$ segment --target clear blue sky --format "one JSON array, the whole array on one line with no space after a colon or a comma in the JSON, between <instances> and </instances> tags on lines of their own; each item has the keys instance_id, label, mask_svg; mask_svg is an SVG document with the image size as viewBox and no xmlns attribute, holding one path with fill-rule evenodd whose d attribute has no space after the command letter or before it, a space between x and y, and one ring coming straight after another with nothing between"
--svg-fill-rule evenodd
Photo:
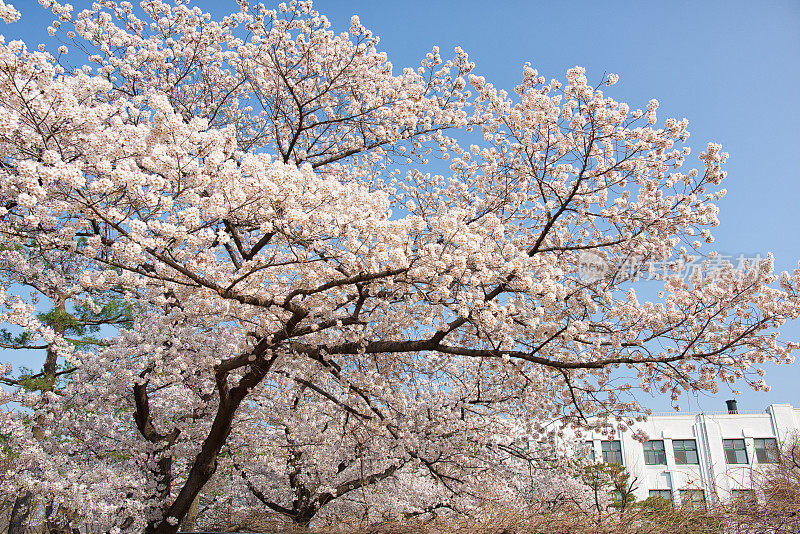
<instances>
[{"instance_id":1,"label":"clear blue sky","mask_svg":"<svg viewBox=\"0 0 800 534\"><path fill-rule=\"evenodd\" d=\"M695 156L710 141L720 142L731 155L728 165L727 195L720 203L722 225L715 231L717 250L729 254L775 254L778 269L794 269L800 256L800 235L796 232L800 183L800 132L800 3L796 0L761 1L721 0L653 2L640 0L618 1L462 1L408 0L402 2L319 0L314 7L328 16L336 28L346 28L353 13L382 40L382 47L396 67L414 66L434 44L440 46L443 57L457 45L462 46L476 63L477 71L497 86L511 90L520 78L522 64L530 61L544 76L562 78L566 69L577 64L586 68L589 80L599 80L605 71L620 74L621 82L606 92L615 98L643 109L651 97L660 100L659 118L689 118ZM770 403L788 402L800 407L800 362L790 366L768 368L767 381L773 387L770 393L743 392L739 399L740 410L760 410ZM0 28L7 39L21 38L31 46L48 40L45 29L50 19L35 0L10 0L24 14L20 22ZM724 409L723 400L732 396L724 389L717 398L683 399L683 408ZM235 9L234 0L198 0L192 3L221 16ZM784 339L800 339L800 323L784 329ZM667 410L668 400L656 398L644 402L656 410ZM89 0L71 0L77 10L90 5Z\"/></svg>"}]
</instances>

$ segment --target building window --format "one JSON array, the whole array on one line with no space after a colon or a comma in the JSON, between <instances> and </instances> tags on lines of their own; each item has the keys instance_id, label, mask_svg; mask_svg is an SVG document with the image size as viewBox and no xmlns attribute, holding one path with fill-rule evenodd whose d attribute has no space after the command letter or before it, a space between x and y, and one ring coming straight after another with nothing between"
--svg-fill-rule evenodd
<instances>
[{"instance_id":1,"label":"building window","mask_svg":"<svg viewBox=\"0 0 800 534\"><path fill-rule=\"evenodd\" d=\"M756 502L755 492L751 489L733 489L731 492L732 499L735 503L742 504L752 504Z\"/></svg>"},{"instance_id":2,"label":"building window","mask_svg":"<svg viewBox=\"0 0 800 534\"><path fill-rule=\"evenodd\" d=\"M698 507L703 505L705 502L705 495L703 490L693 489L680 490L681 504L687 506L694 506Z\"/></svg>"},{"instance_id":3,"label":"building window","mask_svg":"<svg viewBox=\"0 0 800 534\"><path fill-rule=\"evenodd\" d=\"M611 441L601 441L602 449L603 463L616 463L621 465L623 464L620 440L615 440Z\"/></svg>"},{"instance_id":4,"label":"building window","mask_svg":"<svg viewBox=\"0 0 800 534\"><path fill-rule=\"evenodd\" d=\"M775 438L755 438L755 452L758 463L777 463L778 459L778 453L777 442Z\"/></svg>"},{"instance_id":5,"label":"building window","mask_svg":"<svg viewBox=\"0 0 800 534\"><path fill-rule=\"evenodd\" d=\"M745 443L744 439L725 439L723 442L723 447L725 454L726 462L729 464L748 464L747 452L745 447Z\"/></svg>"},{"instance_id":6,"label":"building window","mask_svg":"<svg viewBox=\"0 0 800 534\"><path fill-rule=\"evenodd\" d=\"M593 441L587 441L582 445L581 451L583 458L587 459L594 464L596 462L595 458L595 454Z\"/></svg>"},{"instance_id":7,"label":"building window","mask_svg":"<svg viewBox=\"0 0 800 534\"><path fill-rule=\"evenodd\" d=\"M546 462L551 462L556 460L557 456L555 448L549 441L538 441L536 445L536 449L538 453L540 459ZM529 450L529 445L525 448Z\"/></svg>"},{"instance_id":8,"label":"building window","mask_svg":"<svg viewBox=\"0 0 800 534\"><path fill-rule=\"evenodd\" d=\"M680 465L695 464L699 464L696 442L693 438L689 440L673 440L673 450L676 464Z\"/></svg>"},{"instance_id":9,"label":"building window","mask_svg":"<svg viewBox=\"0 0 800 534\"><path fill-rule=\"evenodd\" d=\"M672 494L671 490L649 490L649 498L657 498L672 502Z\"/></svg>"},{"instance_id":10,"label":"building window","mask_svg":"<svg viewBox=\"0 0 800 534\"><path fill-rule=\"evenodd\" d=\"M645 462L646 465L666 465L666 457L663 440L652 440L643 443Z\"/></svg>"}]
</instances>

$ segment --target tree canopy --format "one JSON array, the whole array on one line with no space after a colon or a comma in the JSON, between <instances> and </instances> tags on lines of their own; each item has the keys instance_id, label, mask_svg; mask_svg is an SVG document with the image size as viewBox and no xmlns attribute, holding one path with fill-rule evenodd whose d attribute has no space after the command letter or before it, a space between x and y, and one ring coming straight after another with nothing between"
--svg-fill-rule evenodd
<instances>
[{"instance_id":1,"label":"tree canopy","mask_svg":"<svg viewBox=\"0 0 800 534\"><path fill-rule=\"evenodd\" d=\"M257 454L277 446L287 467L258 491L281 485L262 500L292 515L316 502L318 509L355 483L378 482L409 466L452 493L474 493L512 441L551 439L559 425L601 427L642 413L630 390L715 391L719 383L745 380L756 389L766 387L754 365L789 362L795 345L778 342L778 326L799 314L798 273L774 275L770 257L744 272L725 265L714 277L666 275L658 295L639 295L620 266L625 260L678 261L712 240L727 154L711 143L699 155L699 169L689 169L688 121L669 119L658 125L655 99L640 111L605 94L614 74L591 86L582 68L569 68L565 81L547 80L528 64L510 94L480 77L462 49L447 60L434 48L416 68L397 71L356 16L341 34L306 1L271 8L240 1L241 10L217 21L188 3L99 1L83 12L53 0L41 0L57 17L50 30L69 44L58 57L79 58L86 66L69 70L45 47L31 51L19 40L0 45L0 264L0 318L55 351L70 365L69 381L47 391L6 390L3 399L29 408L2 412L3 434L21 473L2 487L49 492L66 509L78 509L111 528L173 533L222 462L236 463L251 486ZM68 332L40 319L21 287L53 274L46 262L58 262L57 287L80 298L81 309L98 315L113 298L126 303L126 327L91 348L68 342ZM577 271L588 253L610 267L602 276L585 278Z\"/></svg>"}]
</instances>

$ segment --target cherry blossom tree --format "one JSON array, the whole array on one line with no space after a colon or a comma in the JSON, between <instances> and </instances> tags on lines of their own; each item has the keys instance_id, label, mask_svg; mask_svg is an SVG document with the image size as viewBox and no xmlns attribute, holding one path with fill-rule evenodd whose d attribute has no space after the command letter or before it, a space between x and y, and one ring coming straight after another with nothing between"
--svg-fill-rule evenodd
<instances>
[{"instance_id":1,"label":"cherry blossom tree","mask_svg":"<svg viewBox=\"0 0 800 534\"><path fill-rule=\"evenodd\" d=\"M35 372L23 368L13 377L0 375L0 383L23 390L48 392L63 386L63 379L76 369L71 365L59 366L59 354L68 353L71 346L87 350L107 344L109 340L98 337L99 330L126 326L131 320L131 305L115 297L113 289L91 297L71 276L76 271L75 258L56 251L41 251L34 241L23 244L17 243L12 247L0 247L0 271L4 274L3 279L13 283L16 290L26 293L29 299L40 307L49 306L49 311L36 314L39 334L46 330L35 342L32 338L30 329L18 328L18 333L0 328L0 348L21 351L44 351L45 357L41 371ZM32 511L35 496L26 490L14 500L9 525L9 534L22 532L22 525ZM35 434L41 433L43 428L34 422L30 429ZM49 511L52 503L47 503Z\"/></svg>"},{"instance_id":2,"label":"cherry blossom tree","mask_svg":"<svg viewBox=\"0 0 800 534\"><path fill-rule=\"evenodd\" d=\"M727 154L712 143L700 154L700 169L686 170L688 122L669 118L657 127L655 99L641 112L604 94L616 75L590 86L583 68L568 69L565 83L547 80L527 64L512 95L478 77L462 49L447 61L434 48L416 68L397 72L356 16L340 35L305 1L270 9L240 0L240 11L218 21L187 3L98 1L84 12L52 0L40 0L57 16L49 31L65 40L59 57L81 56L87 65L70 71L45 50L33 51L17 40L0 45L0 231L4 246L29 246L67 258L67 286L90 292L120 291L135 313L131 328L97 351L66 349L63 358L76 368L61 391L3 393L5 402L21 401L43 427L35 437L20 410L1 414L22 473L13 488L43 491L109 529L174 532L217 469L226 445L242 446L244 428L256 428L254 451L280 443L266 416L289 425L289 434L314 432L310 419L291 407L300 390L323 405L332 429L357 420L366 440L390 440L389 457L411 462L446 487L456 477L450 471L483 426L486 446L498 421L520 421L530 441L554 436L552 424L598 427L641 414L630 388L678 395L685 390L715 391L719 383L745 379L752 387L766 388L755 365L788 362L795 345L779 342L778 327L798 314L798 273L774 276L770 257L743 273L727 266L711 277L665 276L659 294L644 300L619 266L626 260L660 261L683 258L712 239ZM1 318L54 345L64 338L36 320L35 311L5 276ZM588 253L609 267L601 276L583 277L576 271ZM379 475L399 464L377 462L367 476ZM332 451L323 468L336 466ZM337 486L319 486L320 497Z\"/></svg>"},{"instance_id":3,"label":"cherry blossom tree","mask_svg":"<svg viewBox=\"0 0 800 534\"><path fill-rule=\"evenodd\" d=\"M274 383L264 389L262 395L253 394L247 418L233 430L224 450L229 456L234 478L240 477L241 490L251 493L267 509L284 515L301 525L306 525L322 511L324 516L377 517L384 519L425 514L432 510L449 510L465 512L481 503L504 500L498 495L510 489L509 481L519 477L511 474L511 463L519 463L520 450L535 455L525 440L525 432L508 419L488 412L485 405L475 408L466 392L453 391L443 392L439 385L416 380L412 387L395 388L396 381L390 381L391 394L384 390L380 412L361 412L340 401L348 396L348 387L318 378L325 370L320 368L316 379L285 378L295 384ZM252 437L266 432L271 433L255 445ZM385 413L392 413L395 423L387 426ZM453 422L452 411L460 411Z\"/></svg>"}]
</instances>

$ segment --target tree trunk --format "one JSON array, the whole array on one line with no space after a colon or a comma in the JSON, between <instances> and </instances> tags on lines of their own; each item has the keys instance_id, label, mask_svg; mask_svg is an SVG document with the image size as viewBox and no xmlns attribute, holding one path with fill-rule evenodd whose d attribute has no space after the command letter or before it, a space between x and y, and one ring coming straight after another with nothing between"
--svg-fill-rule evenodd
<instances>
[{"instance_id":1,"label":"tree trunk","mask_svg":"<svg viewBox=\"0 0 800 534\"><path fill-rule=\"evenodd\" d=\"M25 529L25 524L31 512L33 500L31 492L26 492L16 498L12 510L8 528L8 534L23 534Z\"/></svg>"},{"instance_id":2,"label":"tree trunk","mask_svg":"<svg viewBox=\"0 0 800 534\"><path fill-rule=\"evenodd\" d=\"M46 357L43 369L43 374L46 385L43 389L49 391L53 389L56 381L57 365L57 354L53 347L48 345L46 352ZM58 311L57 320L50 326L58 336L63 336L66 330L66 326L63 322L63 316L66 312L66 301L59 293L54 304L54 309Z\"/></svg>"},{"instance_id":3,"label":"tree trunk","mask_svg":"<svg viewBox=\"0 0 800 534\"><path fill-rule=\"evenodd\" d=\"M196 530L196 524L198 512L200 495L198 494L193 501L186 515L180 525L179 530L186 532L190 532Z\"/></svg>"},{"instance_id":4,"label":"tree trunk","mask_svg":"<svg viewBox=\"0 0 800 534\"><path fill-rule=\"evenodd\" d=\"M25 527L25 523L28 519L32 510L33 498L32 494L26 491L25 493L17 497L14 504L9 522L8 530L8 534L23 534ZM41 388L43 392L52 390L55 385L57 366L57 353L49 344L46 350L46 359L43 368L43 376L46 384ZM66 308L64 299L59 294L53 308L64 314ZM65 331L65 326L61 321L57 321L52 327L55 333L62 336ZM52 503L46 508L45 519L45 529L49 524L49 516L52 509ZM34 436L36 436L37 427L33 426Z\"/></svg>"},{"instance_id":5,"label":"tree trunk","mask_svg":"<svg viewBox=\"0 0 800 534\"><path fill-rule=\"evenodd\" d=\"M217 385L220 398L220 403L209 433L192 465L185 482L172 505L157 524L148 526L146 534L176 534L180 523L186 516L199 493L217 469L217 458L230 433L233 419L241 403L251 389L258 386L278 356L273 356L259 365L253 363L234 389L228 389L227 372L218 372L217 377Z\"/></svg>"},{"instance_id":6,"label":"tree trunk","mask_svg":"<svg viewBox=\"0 0 800 534\"><path fill-rule=\"evenodd\" d=\"M317 506L310 505L299 510L296 516L293 516L292 519L297 525L304 528L308 528L311 522L318 511Z\"/></svg>"},{"instance_id":7,"label":"tree trunk","mask_svg":"<svg viewBox=\"0 0 800 534\"><path fill-rule=\"evenodd\" d=\"M217 457L230 432L230 426L235 410L228 410L221 407L216 416L209 435L204 442L201 450L193 463L186 481L178 495L161 520L155 524L148 526L147 534L176 534L179 524L187 514L193 502L202 488L215 472L217 467Z\"/></svg>"}]
</instances>

